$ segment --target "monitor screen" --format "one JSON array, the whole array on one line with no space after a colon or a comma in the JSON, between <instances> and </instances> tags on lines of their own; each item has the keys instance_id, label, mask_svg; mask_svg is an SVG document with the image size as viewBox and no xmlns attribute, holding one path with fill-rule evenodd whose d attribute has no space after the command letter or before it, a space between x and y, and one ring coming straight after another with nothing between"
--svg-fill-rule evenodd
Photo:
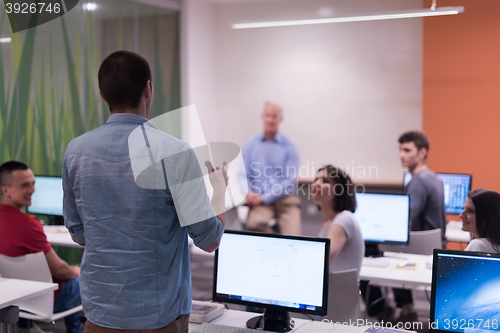
<instances>
[{"instance_id":1,"label":"monitor screen","mask_svg":"<svg viewBox=\"0 0 500 333\"><path fill-rule=\"evenodd\" d=\"M363 193L356 193L357 208L354 214L360 226L363 238L367 242L384 243L400 245L407 244L409 237L409 221L410 199L409 195L397 194Z\"/></svg>"},{"instance_id":2,"label":"monitor screen","mask_svg":"<svg viewBox=\"0 0 500 333\"><path fill-rule=\"evenodd\" d=\"M28 213L62 216L63 214L63 200L62 177L35 176L35 191L32 196L32 204L27 209Z\"/></svg>"},{"instance_id":3,"label":"monitor screen","mask_svg":"<svg viewBox=\"0 0 500 333\"><path fill-rule=\"evenodd\" d=\"M463 211L465 199L466 199L468 194L471 189L472 175L460 174L448 174L438 173L437 176L443 183L444 191L446 214L459 214Z\"/></svg>"},{"instance_id":4,"label":"monitor screen","mask_svg":"<svg viewBox=\"0 0 500 333\"><path fill-rule=\"evenodd\" d=\"M263 328L270 331L276 331L289 324L288 311L316 315L326 315L327 307L330 239L265 234L260 233L233 231L226 230L215 256L213 300L223 302L265 308L264 316L254 318L247 322L247 326L253 328ZM270 318L283 318L280 323L272 323ZM259 326L251 326L263 319Z\"/></svg>"},{"instance_id":5,"label":"monitor screen","mask_svg":"<svg viewBox=\"0 0 500 333\"><path fill-rule=\"evenodd\" d=\"M433 331L446 332L459 332L500 331L500 310L499 306L500 294L500 254L491 254L476 252L441 250L435 249L434 253L433 262L430 327Z\"/></svg>"},{"instance_id":6,"label":"monitor screen","mask_svg":"<svg viewBox=\"0 0 500 333\"><path fill-rule=\"evenodd\" d=\"M403 181L403 185L404 189L406 188L409 183L412 179L412 174L409 172L405 172L404 174Z\"/></svg>"}]
</instances>

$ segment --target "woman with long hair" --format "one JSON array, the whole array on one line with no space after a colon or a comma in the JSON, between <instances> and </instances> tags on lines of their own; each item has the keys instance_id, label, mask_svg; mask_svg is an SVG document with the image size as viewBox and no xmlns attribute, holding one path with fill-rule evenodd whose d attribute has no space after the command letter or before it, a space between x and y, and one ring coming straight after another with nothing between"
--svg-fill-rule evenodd
<instances>
[{"instance_id":1,"label":"woman with long hair","mask_svg":"<svg viewBox=\"0 0 500 333\"><path fill-rule=\"evenodd\" d=\"M481 189L479 190L471 191L466 199L463 212L459 215L462 221L462 230L471 233L475 238L469 244L465 250L468 251L475 251L491 253L500 253L500 194L494 191Z\"/></svg>"},{"instance_id":2,"label":"woman with long hair","mask_svg":"<svg viewBox=\"0 0 500 333\"><path fill-rule=\"evenodd\" d=\"M353 214L356 208L356 202L354 194L354 185L348 175L344 171L337 167L330 165L319 169L315 180L311 187L312 200L319 206L324 216L324 222L318 237L327 238L331 239L330 256L330 272L335 272L357 268L358 278L365 249L364 243L359 225Z\"/></svg>"}]
</instances>

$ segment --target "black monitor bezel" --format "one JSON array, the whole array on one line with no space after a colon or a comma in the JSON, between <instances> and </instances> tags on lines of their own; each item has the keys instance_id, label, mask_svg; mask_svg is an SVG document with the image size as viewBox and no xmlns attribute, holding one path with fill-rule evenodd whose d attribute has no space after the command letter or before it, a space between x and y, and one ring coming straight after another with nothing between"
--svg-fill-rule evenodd
<instances>
[{"instance_id":1,"label":"black monitor bezel","mask_svg":"<svg viewBox=\"0 0 500 333\"><path fill-rule=\"evenodd\" d=\"M63 217L63 214L60 215L56 214L48 214L45 212L33 211L30 209L31 205L26 207L27 212L31 214L35 214L51 216L58 217ZM44 175L35 175L35 192L33 193L36 193L36 182L37 178L43 177L46 178L52 178L61 179L61 183L62 181L62 176ZM63 208L63 203L62 206Z\"/></svg>"},{"instance_id":2,"label":"black monitor bezel","mask_svg":"<svg viewBox=\"0 0 500 333\"><path fill-rule=\"evenodd\" d=\"M429 329L431 332L442 333L463 333L459 330L454 331L452 330L441 330L433 327L433 325L436 321L435 315L436 305L436 289L438 260L437 259L439 254L449 254L470 256L483 257L495 257L500 259L500 253L491 253L471 251L445 250L443 249L434 249L433 252L432 272L431 293L431 299L429 321Z\"/></svg>"},{"instance_id":3,"label":"black monitor bezel","mask_svg":"<svg viewBox=\"0 0 500 333\"><path fill-rule=\"evenodd\" d=\"M411 196L407 194L403 193L386 193L376 192L368 191L370 192L366 192L356 193L357 194L374 194L379 195L404 196L408 197L408 214L407 229L407 233L406 242L398 241L387 240L383 241L379 240L368 240L363 237L365 244L377 244L398 245L402 246L404 245L408 245L410 240L410 235L411 227L410 223L411 203ZM357 202L356 200L356 204L358 204Z\"/></svg>"},{"instance_id":4,"label":"black monitor bezel","mask_svg":"<svg viewBox=\"0 0 500 333\"><path fill-rule=\"evenodd\" d=\"M473 176L472 174L460 173L448 173L436 172L436 176L441 175L451 175L464 176L468 176L470 177L469 192L472 190L472 184ZM461 213L450 212L446 211L447 209L446 204L445 206L445 213L447 214L454 215L458 215ZM463 208L462 209L463 211Z\"/></svg>"},{"instance_id":5,"label":"black monitor bezel","mask_svg":"<svg viewBox=\"0 0 500 333\"><path fill-rule=\"evenodd\" d=\"M238 300L236 299L230 299L219 296L216 292L219 248L215 251L214 262L214 270L212 294L213 301L242 305L258 307L271 310L291 312L323 316L327 314L328 304L329 273L330 243L330 239L326 238L284 235L262 233L254 232L230 230L225 230L224 233L264 237L311 241L325 243L325 258L324 267L325 267L323 279L323 287L324 289L322 302L323 306L314 310L306 309L299 309L291 307L280 306L255 302Z\"/></svg>"}]
</instances>

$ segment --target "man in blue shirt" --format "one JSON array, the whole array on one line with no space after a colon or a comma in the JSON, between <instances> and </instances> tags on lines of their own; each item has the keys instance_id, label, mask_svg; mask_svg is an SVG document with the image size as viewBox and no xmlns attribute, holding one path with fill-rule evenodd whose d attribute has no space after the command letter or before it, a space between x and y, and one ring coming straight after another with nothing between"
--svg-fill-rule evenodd
<instances>
[{"instance_id":1,"label":"man in blue shirt","mask_svg":"<svg viewBox=\"0 0 500 333\"><path fill-rule=\"evenodd\" d=\"M63 162L64 216L66 225L74 241L85 246L80 276L82 305L87 318L84 332L108 332L112 329L137 331L142 330L156 330L160 333L188 331L188 319L191 307L191 278L187 234L193 239L195 245L209 252L217 248L223 231L222 214L216 217L208 200L195 198L189 208L192 212L180 211L178 207L186 207L185 189L198 188L202 196L206 196L201 169L193 152L187 144L160 131L147 119L153 98L151 71L146 60L137 54L126 51L117 51L108 56L101 65L98 76L100 95L108 103L111 114L106 124L75 139L68 145ZM212 202L223 200L225 189L224 173L219 168L216 172L208 162L211 183L215 187ZM166 151L165 158L156 161L152 152L159 147ZM149 164L150 167L139 175L135 166ZM189 187L183 187L183 183L189 183Z\"/></svg>"},{"instance_id":2,"label":"man in blue shirt","mask_svg":"<svg viewBox=\"0 0 500 333\"><path fill-rule=\"evenodd\" d=\"M262 117L264 125L264 132L251 139L244 147L243 153L249 192L245 199L250 209L246 226L247 230L271 233L275 232L269 225L269 221L275 217L278 230L280 234L301 235L300 206L300 198L295 195L297 190L297 178L299 166L299 154L296 145L289 139L278 131L279 125L283 119L281 107L270 103L266 103Z\"/></svg>"}]
</instances>

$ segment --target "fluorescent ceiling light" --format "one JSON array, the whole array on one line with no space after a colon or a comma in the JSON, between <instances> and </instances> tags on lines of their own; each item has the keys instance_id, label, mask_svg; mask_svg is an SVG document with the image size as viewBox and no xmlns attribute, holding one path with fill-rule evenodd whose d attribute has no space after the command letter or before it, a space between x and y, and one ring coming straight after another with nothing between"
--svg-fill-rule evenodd
<instances>
[{"instance_id":1,"label":"fluorescent ceiling light","mask_svg":"<svg viewBox=\"0 0 500 333\"><path fill-rule=\"evenodd\" d=\"M84 9L91 11L96 10L97 6L95 3L87 3L83 5L84 7Z\"/></svg>"},{"instance_id":2,"label":"fluorescent ceiling light","mask_svg":"<svg viewBox=\"0 0 500 333\"><path fill-rule=\"evenodd\" d=\"M11 38L0 38L0 43L9 43L11 40Z\"/></svg>"},{"instance_id":3,"label":"fluorescent ceiling light","mask_svg":"<svg viewBox=\"0 0 500 333\"><path fill-rule=\"evenodd\" d=\"M388 12L370 14L364 15L346 16L327 18L278 21L259 22L241 23L236 23L231 26L234 29L258 28L267 27L276 27L302 25L306 25L330 23L357 22L362 21L385 20L389 19L410 18L424 17L446 15L452 15L464 12L464 7L460 6L461 7L443 7L432 9L427 9L411 10Z\"/></svg>"}]
</instances>

